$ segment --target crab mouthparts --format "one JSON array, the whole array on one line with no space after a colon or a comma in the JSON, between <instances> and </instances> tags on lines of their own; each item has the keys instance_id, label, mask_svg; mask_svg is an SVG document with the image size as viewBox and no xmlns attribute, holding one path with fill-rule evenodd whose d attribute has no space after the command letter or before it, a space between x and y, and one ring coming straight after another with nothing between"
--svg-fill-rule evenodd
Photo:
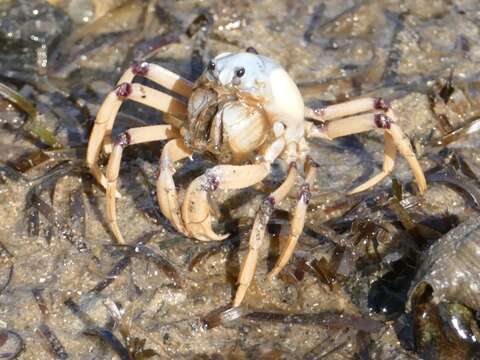
<instances>
[{"instance_id":1,"label":"crab mouthparts","mask_svg":"<svg viewBox=\"0 0 480 360\"><path fill-rule=\"evenodd\" d=\"M188 129L188 136L186 136L186 140L191 149L197 152L203 153L207 152L217 157L228 157L228 149L225 149L223 138L223 129L222 110L226 103L236 100L231 94L219 94L214 89L201 87L196 89L189 100L188 108L189 112Z\"/></svg>"}]
</instances>

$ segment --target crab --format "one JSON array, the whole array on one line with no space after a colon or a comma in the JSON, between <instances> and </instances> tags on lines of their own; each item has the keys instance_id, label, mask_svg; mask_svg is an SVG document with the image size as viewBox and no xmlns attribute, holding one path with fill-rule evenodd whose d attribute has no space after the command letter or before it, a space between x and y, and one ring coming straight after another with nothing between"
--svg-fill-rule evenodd
<instances>
[{"instance_id":1,"label":"crab","mask_svg":"<svg viewBox=\"0 0 480 360\"><path fill-rule=\"evenodd\" d=\"M161 153L156 188L158 203L163 214L179 232L190 238L205 241L218 241L227 238L229 234L217 234L212 227L213 214L208 201L210 193L220 190L243 189L260 182L269 175L273 162L280 160L287 164L286 177L279 187L264 198L256 215L249 238L248 249L241 266L233 306L240 306L254 276L260 246L264 240L267 224L274 208L286 197L300 178L299 188L288 237L279 257L268 277L275 277L289 261L303 229L312 186L316 175L316 166L309 155L309 139L319 138L331 140L342 136L380 129L384 136L384 158L382 171L348 193L352 194L369 189L388 176L393 169L397 151L406 159L416 180L420 194L426 190L426 180L408 139L397 124L396 117L388 103L380 98L362 98L316 109L305 106L299 89L285 70L272 59L258 54L252 47L243 52L221 54L211 60L195 84L156 64L143 62L132 65L120 79L116 88L109 93L99 110L89 139L86 162L92 174L106 190L106 215L110 228L118 242L125 243L116 219L117 182L123 152L126 146L156 141L168 140ZM112 129L120 106L127 100L146 105L164 113L164 124L131 128L112 140ZM219 164L207 170L189 185L181 203L174 183L175 163L190 157L195 153L213 156ZM137 76L146 78L158 84L169 92L160 91L132 81ZM102 149L106 154L110 154L105 175L97 162Z\"/></svg>"}]
</instances>

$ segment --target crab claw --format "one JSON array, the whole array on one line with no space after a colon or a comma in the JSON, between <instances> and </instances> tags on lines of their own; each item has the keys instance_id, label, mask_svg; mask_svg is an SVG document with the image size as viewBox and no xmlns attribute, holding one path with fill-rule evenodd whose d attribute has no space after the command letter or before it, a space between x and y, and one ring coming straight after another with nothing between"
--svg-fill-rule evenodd
<instances>
[{"instance_id":1,"label":"crab claw","mask_svg":"<svg viewBox=\"0 0 480 360\"><path fill-rule=\"evenodd\" d=\"M162 212L165 216L180 233L187 234L187 232L182 224L181 213L177 193L173 179L173 169L170 169L168 165L165 166L165 162L170 162L162 156L162 161L160 173L157 184L157 196Z\"/></svg>"},{"instance_id":2,"label":"crab claw","mask_svg":"<svg viewBox=\"0 0 480 360\"><path fill-rule=\"evenodd\" d=\"M268 175L270 168L269 163L259 163L261 164L239 166L229 165L219 165L210 169L204 174L194 180L187 189L182 207L182 216L185 227L192 237L203 241L216 240L222 240L228 237L230 234L218 234L213 231L212 226L212 217L210 208L208 202L208 193L220 189L226 190L246 188L259 182Z\"/></svg>"},{"instance_id":3,"label":"crab claw","mask_svg":"<svg viewBox=\"0 0 480 360\"><path fill-rule=\"evenodd\" d=\"M190 235L198 240L207 241L218 241L226 239L230 234L217 234L212 228L212 220L211 211L208 202L208 192L216 190L218 186L218 179L212 178L205 174L204 174L193 181L188 188L185 196L182 208L182 213L185 226Z\"/></svg>"},{"instance_id":4,"label":"crab claw","mask_svg":"<svg viewBox=\"0 0 480 360\"><path fill-rule=\"evenodd\" d=\"M163 149L160 161L160 172L157 181L157 197L161 210L164 215L180 233L189 236L189 234L183 225L176 187L173 179L173 175L175 172L174 163L191 155L191 151L186 147L181 139L175 139L168 142Z\"/></svg>"}]
</instances>

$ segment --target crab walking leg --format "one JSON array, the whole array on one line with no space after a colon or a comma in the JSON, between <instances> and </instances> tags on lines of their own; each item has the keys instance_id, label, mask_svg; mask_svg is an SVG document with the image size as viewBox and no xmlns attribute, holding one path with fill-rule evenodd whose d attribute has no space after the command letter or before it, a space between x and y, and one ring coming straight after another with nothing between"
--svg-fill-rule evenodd
<instances>
[{"instance_id":1,"label":"crab walking leg","mask_svg":"<svg viewBox=\"0 0 480 360\"><path fill-rule=\"evenodd\" d=\"M407 161L414 175L421 194L425 192L427 188L426 180L422 169L414 153L409 140L398 125L392 124L391 128L387 132L391 135L396 146L400 153Z\"/></svg>"},{"instance_id":2,"label":"crab walking leg","mask_svg":"<svg viewBox=\"0 0 480 360\"><path fill-rule=\"evenodd\" d=\"M99 183L105 188L107 184L106 179L97 163L100 152L109 124L112 124L124 100L130 100L138 102L164 112L183 117L186 117L187 111L187 105L179 100L157 90L153 89L137 84L123 83L109 94L101 106L97 115L90 137L87 150L86 162L92 173Z\"/></svg>"},{"instance_id":3,"label":"crab walking leg","mask_svg":"<svg viewBox=\"0 0 480 360\"><path fill-rule=\"evenodd\" d=\"M377 129L382 129L389 137L385 136L385 151L386 157L384 161L384 169L382 173L369 180L364 184L354 189L352 193L365 190L371 187L380 181L388 175L390 166L393 166L394 157L392 147L394 146L407 161L412 171L418 185L420 193L426 192L426 180L420 165L411 147L409 140L405 135L399 126L395 123L396 119L394 114L391 110L387 110L386 113L367 113L329 121L322 128L310 127L306 137L315 138L326 138L330 139Z\"/></svg>"},{"instance_id":4,"label":"crab walking leg","mask_svg":"<svg viewBox=\"0 0 480 360\"><path fill-rule=\"evenodd\" d=\"M327 121L370 111L381 110L385 112L389 110L390 108L389 104L382 98L361 98L320 108L315 108L305 107L305 117L319 121Z\"/></svg>"},{"instance_id":5,"label":"crab walking leg","mask_svg":"<svg viewBox=\"0 0 480 360\"><path fill-rule=\"evenodd\" d=\"M388 132L384 132L384 156L383 167L381 172L362 184L356 187L348 193L350 195L367 190L367 189L371 188L388 176L392 171L394 167L396 155L396 147L392 137Z\"/></svg>"},{"instance_id":6,"label":"crab walking leg","mask_svg":"<svg viewBox=\"0 0 480 360\"><path fill-rule=\"evenodd\" d=\"M157 83L165 88L185 97L189 97L191 95L193 86L191 82L185 79L179 75L156 64L143 62L141 63L134 63L122 76L118 82L118 84L127 83L131 83L135 76L141 76Z\"/></svg>"},{"instance_id":7,"label":"crab walking leg","mask_svg":"<svg viewBox=\"0 0 480 360\"><path fill-rule=\"evenodd\" d=\"M264 162L259 164L238 166L230 165L218 165L206 171L206 173L195 179L188 187L182 207L182 215L186 229L191 236L196 239L205 241L214 240L222 240L228 237L229 234L220 235L215 233L212 228L212 217L210 213L210 208L208 204L208 192L217 190L219 188L224 190L245 188L253 185L259 182L269 174L271 164Z\"/></svg>"},{"instance_id":8,"label":"crab walking leg","mask_svg":"<svg viewBox=\"0 0 480 360\"><path fill-rule=\"evenodd\" d=\"M182 206L182 217L184 221L184 225L190 236L199 240L207 241L212 240L222 240L228 237L229 234L220 235L214 232L212 228L212 218L210 208L208 204L208 193L215 190L220 189L224 190L245 188L253 185L261 181L269 174L272 162L281 154L285 147L285 141L282 137L272 143L263 156L264 160L260 163L252 165L243 165L239 166L229 165L218 165L206 171L206 173L195 179L188 187Z\"/></svg>"},{"instance_id":9,"label":"crab walking leg","mask_svg":"<svg viewBox=\"0 0 480 360\"><path fill-rule=\"evenodd\" d=\"M117 182L123 150L127 146L137 144L174 138L179 136L177 129L169 125L154 125L129 129L120 135L117 139L108 163L106 177L107 181L106 192L106 196L107 200L106 204L107 220L114 235L119 243L125 243L116 219L116 204Z\"/></svg>"},{"instance_id":10,"label":"crab walking leg","mask_svg":"<svg viewBox=\"0 0 480 360\"><path fill-rule=\"evenodd\" d=\"M157 199L163 215L169 220L178 231L188 236L188 234L183 225L176 187L173 179L173 175L175 172L174 163L192 155L192 153L186 146L181 138L177 138L169 141L163 148L160 160L160 172L156 182L157 194Z\"/></svg>"},{"instance_id":11,"label":"crab walking leg","mask_svg":"<svg viewBox=\"0 0 480 360\"><path fill-rule=\"evenodd\" d=\"M235 307L240 305L244 298L247 290L253 278L255 272L258 255L258 250L262 243L265 235L266 228L275 205L280 203L288 194L291 189L295 184L295 180L297 176L297 169L294 162L290 167L286 178L282 184L264 200L255 219L250 235L248 251L242 263L240 272L237 283L238 284L233 305Z\"/></svg>"},{"instance_id":12,"label":"crab walking leg","mask_svg":"<svg viewBox=\"0 0 480 360\"><path fill-rule=\"evenodd\" d=\"M122 76L117 83L118 88L124 84L128 84L132 82L136 76L143 77L155 82L167 89L186 98L190 97L194 85L189 81L183 78L177 74L166 69L156 64L152 64L145 62L134 63ZM112 144L111 133L113 128L115 117L113 117L107 124L104 142L104 150L106 153L110 153L112 149ZM169 122L168 114L164 117L164 121Z\"/></svg>"},{"instance_id":13,"label":"crab walking leg","mask_svg":"<svg viewBox=\"0 0 480 360\"><path fill-rule=\"evenodd\" d=\"M269 278L275 277L283 268L288 262L292 255L298 240L303 230L307 208L311 197L310 188L312 187L316 173L316 167L311 161L307 160L305 182L301 187L298 196L298 200L291 223L291 228L288 237L286 245L279 257L273 269L268 275Z\"/></svg>"}]
</instances>

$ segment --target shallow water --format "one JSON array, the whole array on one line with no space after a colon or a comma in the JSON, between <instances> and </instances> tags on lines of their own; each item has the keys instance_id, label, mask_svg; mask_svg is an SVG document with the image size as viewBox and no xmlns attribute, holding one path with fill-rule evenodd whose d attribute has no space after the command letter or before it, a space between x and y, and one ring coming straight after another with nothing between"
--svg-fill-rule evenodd
<instances>
[{"instance_id":1,"label":"shallow water","mask_svg":"<svg viewBox=\"0 0 480 360\"><path fill-rule=\"evenodd\" d=\"M479 133L444 138L451 131L465 127L479 117L480 7L477 1L182 1L60 0L40 1L0 1L0 82L17 92L35 106L34 116L0 90L0 171L0 328L18 333L25 343L19 359L88 359L133 358L122 346L108 341L110 333L125 345L120 329L146 341L145 348L158 352L158 358L218 359L415 359L438 351L415 347L411 321L405 309L408 288L429 245L457 224L478 213ZM296 199L293 192L274 217L257 266L257 275L246 297L243 309L230 320L214 314L231 304L240 263L246 249L249 228L264 194L280 182L284 172L279 165L265 183L243 192L217 194L226 229L236 234L223 243L202 243L180 237L160 214L153 191L160 144L144 145L126 150L119 182L122 199L117 202L120 227L129 244L148 244L137 248L117 246L104 217L105 195L83 167L84 150L93 119L101 102L123 72L135 60L153 61L194 81L209 58L221 52L242 50L250 46L280 62L295 79L308 105L318 106L362 96L381 96L391 100L402 127L411 140L424 170L433 177L424 199L419 197L406 162L399 157L393 174L403 188L401 199L393 198L399 187L389 179L369 192L350 198L344 193L382 169L383 136L376 132L351 136L332 142L312 142L314 160L320 165L304 234L288 267L278 279L270 281L265 278L278 252L278 244L287 227L287 217ZM128 103L119 114L115 129L161 122L161 114ZM196 157L176 172L177 185L183 189L211 163ZM477 346L457 340L458 359L469 359ZM333 281L318 269L323 260L333 268ZM437 174L445 168L454 169L456 176ZM27 157L42 151L42 162ZM0 335L0 355L5 348Z\"/></svg>"}]
</instances>

